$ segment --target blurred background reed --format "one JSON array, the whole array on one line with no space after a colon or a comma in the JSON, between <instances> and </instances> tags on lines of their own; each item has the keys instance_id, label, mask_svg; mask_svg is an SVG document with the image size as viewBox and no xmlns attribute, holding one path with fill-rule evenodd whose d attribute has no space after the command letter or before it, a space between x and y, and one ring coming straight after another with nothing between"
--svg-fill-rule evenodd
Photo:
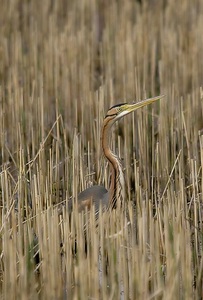
<instances>
[{"instance_id":1,"label":"blurred background reed","mask_svg":"<svg viewBox=\"0 0 203 300\"><path fill-rule=\"evenodd\" d=\"M199 0L168 1L158 0L135 1L131 0L86 0L78 1L0 0L0 159L1 163L0 184L1 191L0 202L1 209L0 220L0 293L2 299L199 299L203 297L202 219L203 199L202 195L203 145L203 2ZM129 222L119 210L100 216L95 228L94 211L90 212L86 234L84 234L83 225L87 220L87 214L74 212L70 223L66 205L70 196L76 197L81 190L93 184L102 184L108 187L109 179L109 169L100 149L100 129L105 112L113 103L131 102L165 93L165 99L130 115L116 125L112 137L112 147L120 156L124 164L128 195L126 199L129 212Z\"/></svg>"}]
</instances>

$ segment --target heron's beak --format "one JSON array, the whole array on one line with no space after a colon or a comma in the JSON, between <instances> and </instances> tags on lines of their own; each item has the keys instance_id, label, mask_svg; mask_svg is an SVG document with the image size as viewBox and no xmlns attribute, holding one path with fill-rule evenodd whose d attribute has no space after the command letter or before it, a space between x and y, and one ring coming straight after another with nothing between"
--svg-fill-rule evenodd
<instances>
[{"instance_id":1,"label":"heron's beak","mask_svg":"<svg viewBox=\"0 0 203 300\"><path fill-rule=\"evenodd\" d=\"M142 101L138 102L134 104L128 104L126 108L126 112L129 113L143 107L152 103L163 98L164 96L165 98L165 95L161 95L153 98L146 99Z\"/></svg>"}]
</instances>

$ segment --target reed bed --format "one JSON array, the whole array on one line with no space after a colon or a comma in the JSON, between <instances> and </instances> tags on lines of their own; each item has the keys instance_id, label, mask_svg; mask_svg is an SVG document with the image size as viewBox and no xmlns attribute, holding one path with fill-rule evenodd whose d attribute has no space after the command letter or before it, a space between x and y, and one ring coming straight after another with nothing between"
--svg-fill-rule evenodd
<instances>
[{"instance_id":1,"label":"reed bed","mask_svg":"<svg viewBox=\"0 0 203 300\"><path fill-rule=\"evenodd\" d=\"M24 1L0 1L0 145L1 149L0 198L1 213L0 218L0 295L4 299L203 299L203 259L202 255L203 227L203 180L203 88L203 4L201 0L166 1L100 0L65 1L36 0ZM127 192L125 207L111 212L100 214L98 220L94 219L94 209L78 214L77 207L73 209L71 220L66 206L70 196L77 198L78 193L85 188L94 184L109 185L109 170L100 148L100 129L105 112L111 105L121 102L130 102L161 94L167 95L160 102L136 112L115 125L112 135L112 148L122 158L125 169Z\"/></svg>"}]
</instances>

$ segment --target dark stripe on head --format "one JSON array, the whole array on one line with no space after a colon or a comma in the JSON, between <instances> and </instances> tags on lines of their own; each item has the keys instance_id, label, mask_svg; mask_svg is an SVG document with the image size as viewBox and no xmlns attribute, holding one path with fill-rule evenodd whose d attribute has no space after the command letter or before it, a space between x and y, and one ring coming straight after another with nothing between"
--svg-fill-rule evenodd
<instances>
[{"instance_id":1,"label":"dark stripe on head","mask_svg":"<svg viewBox=\"0 0 203 300\"><path fill-rule=\"evenodd\" d=\"M105 117L105 118L110 117L117 116L117 113L113 114L107 114Z\"/></svg>"},{"instance_id":2,"label":"dark stripe on head","mask_svg":"<svg viewBox=\"0 0 203 300\"><path fill-rule=\"evenodd\" d=\"M119 107L124 105L128 103L119 103L121 104L117 104L113 106L110 108L109 107L109 111L110 109Z\"/></svg>"}]
</instances>

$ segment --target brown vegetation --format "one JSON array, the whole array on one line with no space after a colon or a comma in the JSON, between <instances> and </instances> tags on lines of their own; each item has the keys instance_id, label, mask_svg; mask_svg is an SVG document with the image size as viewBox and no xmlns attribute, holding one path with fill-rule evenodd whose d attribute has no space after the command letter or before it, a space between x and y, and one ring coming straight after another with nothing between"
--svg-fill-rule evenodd
<instances>
[{"instance_id":1,"label":"brown vegetation","mask_svg":"<svg viewBox=\"0 0 203 300\"><path fill-rule=\"evenodd\" d=\"M202 244L203 240L203 197L202 193L203 153L203 87L203 2L199 0L168 1L98 0L67 1L11 0L0 2L0 131L1 163L0 184L1 188L0 241L0 291L2 299L100 299L198 299L202 298L203 274ZM114 127L112 147L123 158L128 195L127 200L129 219L119 209L108 214L101 214L96 228L93 210L89 215L75 211L70 223L66 205L70 196L77 197L77 193L86 187L96 183L108 186L109 179L108 166L101 153L100 144L100 129L105 112L111 105L121 102L131 102L165 93L166 98L125 118ZM32 257L38 252L39 264ZM82 226L87 221L86 235Z\"/></svg>"}]
</instances>

